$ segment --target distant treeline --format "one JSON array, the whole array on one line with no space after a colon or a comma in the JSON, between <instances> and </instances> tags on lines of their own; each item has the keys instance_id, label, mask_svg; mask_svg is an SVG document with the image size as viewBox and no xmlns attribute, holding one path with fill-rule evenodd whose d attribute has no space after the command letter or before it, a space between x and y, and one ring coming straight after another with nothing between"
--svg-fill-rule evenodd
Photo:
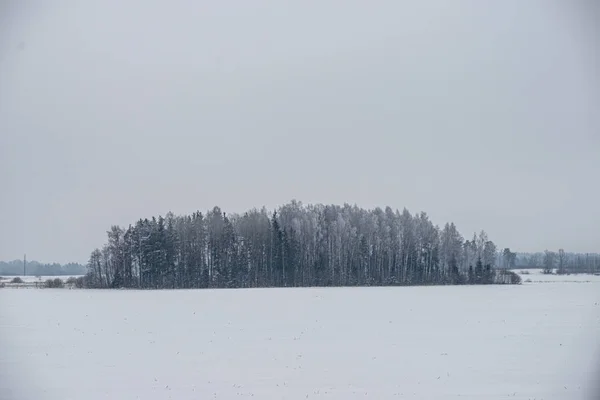
<instances>
[{"instance_id":1,"label":"distant treeline","mask_svg":"<svg viewBox=\"0 0 600 400\"><path fill-rule=\"evenodd\" d=\"M62 265L57 263L45 264L35 261L27 261L25 271L28 276L51 276L74 275L84 275L87 271L86 267L80 264L74 263L70 263ZM13 260L15 261L5 262L0 261L0 276L19 276L24 274L24 260Z\"/></svg>"},{"instance_id":2,"label":"distant treeline","mask_svg":"<svg viewBox=\"0 0 600 400\"><path fill-rule=\"evenodd\" d=\"M600 254L596 253L577 253L567 252L560 248L557 252L546 250L545 252L529 253L517 253L516 259L513 268L539 268L549 272L556 270L558 274L575 273L600 273Z\"/></svg>"},{"instance_id":3,"label":"distant treeline","mask_svg":"<svg viewBox=\"0 0 600 400\"><path fill-rule=\"evenodd\" d=\"M92 252L85 281L87 287L110 288L122 287L139 288L210 288L401 285L518 283L518 276L493 268L498 254L496 246L483 231L465 241L452 222L441 228L433 224L424 212L412 216L405 208L402 212L390 208L367 210L351 205L306 205L293 201L273 211L253 209L243 214L226 214L218 206L206 213L196 212L191 215L176 216L169 212L165 217L142 219L125 229L114 225L108 232L108 243Z\"/></svg>"}]
</instances>

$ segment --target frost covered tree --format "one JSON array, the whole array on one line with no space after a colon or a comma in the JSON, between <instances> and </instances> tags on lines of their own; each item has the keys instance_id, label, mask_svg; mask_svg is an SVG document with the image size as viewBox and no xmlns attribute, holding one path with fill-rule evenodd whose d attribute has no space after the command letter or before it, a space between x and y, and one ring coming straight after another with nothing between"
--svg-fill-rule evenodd
<instances>
[{"instance_id":1,"label":"frost covered tree","mask_svg":"<svg viewBox=\"0 0 600 400\"><path fill-rule=\"evenodd\" d=\"M565 274L567 265L566 256L565 252L563 249L559 249L558 254L558 263L557 274Z\"/></svg>"},{"instance_id":2,"label":"frost covered tree","mask_svg":"<svg viewBox=\"0 0 600 400\"><path fill-rule=\"evenodd\" d=\"M556 253L546 250L544 254L543 264L544 268L543 269L543 273L548 274L552 274L555 266L555 263Z\"/></svg>"},{"instance_id":3,"label":"frost covered tree","mask_svg":"<svg viewBox=\"0 0 600 400\"><path fill-rule=\"evenodd\" d=\"M484 265L487 266L494 267L496 262L496 259L497 247L492 241L488 240L486 240L484 244L482 262L483 260Z\"/></svg>"},{"instance_id":4,"label":"frost covered tree","mask_svg":"<svg viewBox=\"0 0 600 400\"><path fill-rule=\"evenodd\" d=\"M502 267L506 269L515 268L516 264L516 258L517 254L513 252L511 252L510 248L506 248L503 250L502 257Z\"/></svg>"}]
</instances>

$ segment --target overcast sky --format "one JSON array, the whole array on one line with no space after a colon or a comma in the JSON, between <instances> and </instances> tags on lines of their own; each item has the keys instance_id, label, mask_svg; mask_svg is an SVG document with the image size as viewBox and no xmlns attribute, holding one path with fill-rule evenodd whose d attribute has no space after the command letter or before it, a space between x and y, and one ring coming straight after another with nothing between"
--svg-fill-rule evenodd
<instances>
[{"instance_id":1,"label":"overcast sky","mask_svg":"<svg viewBox=\"0 0 600 400\"><path fill-rule=\"evenodd\" d=\"M453 220L465 237L484 228L498 246L521 250L600 251L600 67L594 9L580 1L303 1L131 1L100 1L14 2L0 13L0 261L23 257L49 262L87 261L90 251L106 242L105 233L113 223L125 226L141 218L173 211L178 215L219 206L232 213L263 205L273 208L294 198L305 203L355 203L362 207L386 206L427 212L437 225Z\"/></svg>"}]
</instances>

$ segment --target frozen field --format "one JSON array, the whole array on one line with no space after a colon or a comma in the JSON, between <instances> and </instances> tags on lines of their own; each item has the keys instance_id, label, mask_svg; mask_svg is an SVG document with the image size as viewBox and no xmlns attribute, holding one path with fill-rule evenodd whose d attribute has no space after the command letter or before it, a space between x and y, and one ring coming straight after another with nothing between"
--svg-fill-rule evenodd
<instances>
[{"instance_id":1,"label":"frozen field","mask_svg":"<svg viewBox=\"0 0 600 400\"><path fill-rule=\"evenodd\" d=\"M600 375L600 282L590 283L550 283L513 286L368 288L163 291L24 290L0 289L0 399L66 400L71 399L338 399L591 399L592 379Z\"/></svg>"}]
</instances>

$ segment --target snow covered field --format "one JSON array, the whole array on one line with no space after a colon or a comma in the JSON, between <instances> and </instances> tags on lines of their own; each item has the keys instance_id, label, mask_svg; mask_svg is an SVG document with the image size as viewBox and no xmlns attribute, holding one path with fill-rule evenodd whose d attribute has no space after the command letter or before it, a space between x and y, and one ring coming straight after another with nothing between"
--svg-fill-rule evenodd
<instances>
[{"instance_id":1,"label":"snow covered field","mask_svg":"<svg viewBox=\"0 0 600 400\"><path fill-rule=\"evenodd\" d=\"M591 399L592 379L600 376L600 281L593 283L552 283L511 286L294 289L163 291L27 290L0 290L0 399L73 399L340 399Z\"/></svg>"}]
</instances>

